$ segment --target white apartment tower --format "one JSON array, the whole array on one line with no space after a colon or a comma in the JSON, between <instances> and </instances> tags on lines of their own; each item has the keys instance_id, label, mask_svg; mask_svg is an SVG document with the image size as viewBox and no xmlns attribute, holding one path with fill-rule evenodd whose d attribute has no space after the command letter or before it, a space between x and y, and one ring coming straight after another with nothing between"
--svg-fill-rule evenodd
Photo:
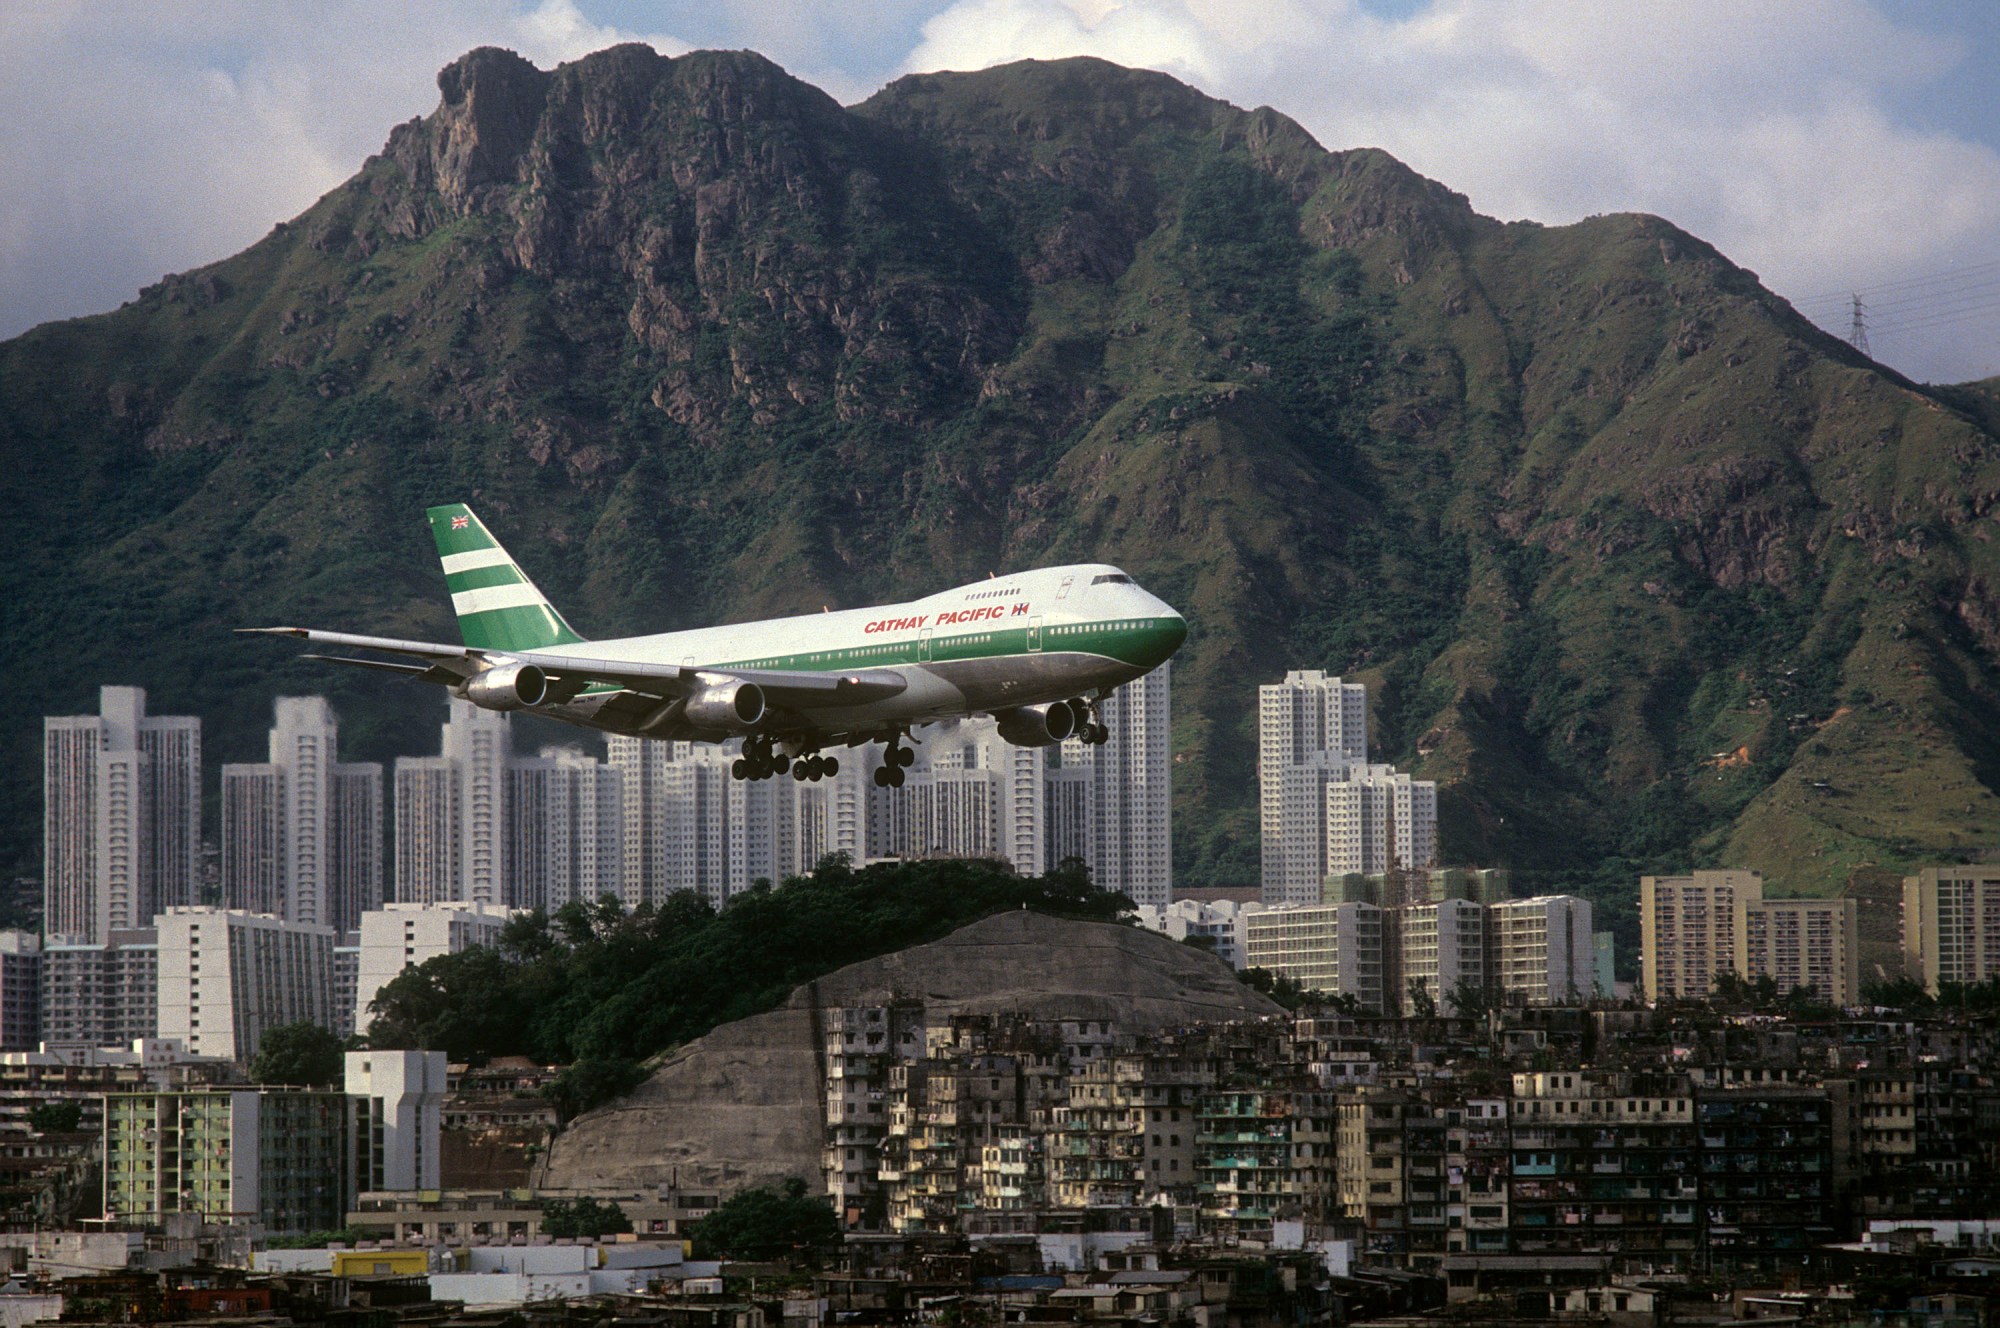
<instances>
[{"instance_id":1,"label":"white apartment tower","mask_svg":"<svg viewBox=\"0 0 2000 1328\"><path fill-rule=\"evenodd\" d=\"M1287 803L1286 775L1288 771L1366 760L1367 705L1365 688L1319 670L1289 671L1280 684L1259 686L1259 781L1265 902L1318 902L1316 877L1309 895L1286 882L1311 870L1288 871L1286 848L1299 840L1300 827L1324 815L1317 805L1318 778L1297 785L1290 791L1291 804Z\"/></svg>"},{"instance_id":2,"label":"white apartment tower","mask_svg":"<svg viewBox=\"0 0 2000 1328\"><path fill-rule=\"evenodd\" d=\"M1683 877L1641 877L1642 983L1647 1000L1703 998L1711 992L1717 972L1735 970L1737 905L1746 900L1762 900L1762 876L1754 871L1702 870Z\"/></svg>"},{"instance_id":3,"label":"white apartment tower","mask_svg":"<svg viewBox=\"0 0 2000 1328\"><path fill-rule=\"evenodd\" d=\"M1923 869L1903 881L1902 948L1908 974L1935 995L1945 983L1977 985L2000 975L2000 868L1989 866L1948 866Z\"/></svg>"},{"instance_id":4,"label":"white apartment tower","mask_svg":"<svg viewBox=\"0 0 2000 1328\"><path fill-rule=\"evenodd\" d=\"M908 769L906 784L901 788L871 789L870 858L972 857L1004 860L1024 875L1044 871L1046 840L1044 749L1014 745L999 736L997 724L988 718L945 723L920 731L916 763Z\"/></svg>"},{"instance_id":5,"label":"white apartment tower","mask_svg":"<svg viewBox=\"0 0 2000 1328\"><path fill-rule=\"evenodd\" d=\"M459 901L503 905L508 894L507 768L512 756L510 716L453 698L442 734L440 757L400 758L395 768L395 890L398 901L428 903Z\"/></svg>"},{"instance_id":6,"label":"white apartment tower","mask_svg":"<svg viewBox=\"0 0 2000 1328\"><path fill-rule=\"evenodd\" d=\"M1531 1005L1560 1004L1592 998L1596 993L1595 948L1590 901L1575 896L1543 896L1500 901L1487 904L1492 986L1504 1000Z\"/></svg>"},{"instance_id":7,"label":"white apartment tower","mask_svg":"<svg viewBox=\"0 0 2000 1328\"><path fill-rule=\"evenodd\" d=\"M278 697L266 763L224 765L222 867L223 905L344 931L352 929L361 912L381 901L381 766L373 763L342 763L337 760L338 724L324 697Z\"/></svg>"},{"instance_id":8,"label":"white apartment tower","mask_svg":"<svg viewBox=\"0 0 2000 1328\"><path fill-rule=\"evenodd\" d=\"M1110 732L1108 742L1091 747L1073 739L1061 745L1061 765L1088 770L1089 808L1085 858L1096 886L1125 893L1138 906L1160 906L1170 902L1172 885L1171 790L1171 664L1163 664L1150 673L1115 690L1099 704L1102 720Z\"/></svg>"},{"instance_id":9,"label":"white apartment tower","mask_svg":"<svg viewBox=\"0 0 2000 1328\"><path fill-rule=\"evenodd\" d=\"M109 686L101 688L99 715L45 717L45 930L51 935L102 943L113 931L147 926L156 910L193 901L198 876L201 776L200 721L195 717L148 716L143 688Z\"/></svg>"},{"instance_id":10,"label":"white apartment tower","mask_svg":"<svg viewBox=\"0 0 2000 1328\"><path fill-rule=\"evenodd\" d=\"M507 771L507 811L510 908L556 910L573 901L592 902L605 895L620 895L623 786L617 771L573 747L544 748L537 757L513 760Z\"/></svg>"},{"instance_id":11,"label":"white apartment tower","mask_svg":"<svg viewBox=\"0 0 2000 1328\"><path fill-rule=\"evenodd\" d=\"M1366 689L1316 670L1289 672L1283 682L1259 688L1259 776L1263 900L1268 904L1319 903L1326 876L1351 872L1420 871L1434 865L1437 852L1436 786L1383 765L1366 763Z\"/></svg>"},{"instance_id":12,"label":"white apartment tower","mask_svg":"<svg viewBox=\"0 0 2000 1328\"><path fill-rule=\"evenodd\" d=\"M354 1030L365 1034L374 1019L369 1008L382 988L408 968L476 946L496 944L512 913L507 910L463 902L428 904L397 902L366 913L360 918L357 968L352 1010Z\"/></svg>"},{"instance_id":13,"label":"white apartment tower","mask_svg":"<svg viewBox=\"0 0 2000 1328\"><path fill-rule=\"evenodd\" d=\"M283 1025L308 1020L332 1031L338 1026L332 1010L334 934L331 929L242 911L199 907L175 907L158 917L159 973L159 1037L178 1039L192 1054L224 1057L244 1063L255 1056L265 1032Z\"/></svg>"},{"instance_id":14,"label":"white apartment tower","mask_svg":"<svg viewBox=\"0 0 2000 1328\"><path fill-rule=\"evenodd\" d=\"M855 797L860 753L844 754L839 775L805 787L785 778L750 782L734 780L729 771L738 746L657 741L620 734L608 737L609 765L620 787L624 843L619 893L628 907L659 903L678 890L693 890L718 907L762 878L774 881L797 869L799 858L794 838L804 825L820 828L816 810ZM858 836L841 846L859 862L866 847Z\"/></svg>"},{"instance_id":15,"label":"white apartment tower","mask_svg":"<svg viewBox=\"0 0 2000 1328\"><path fill-rule=\"evenodd\" d=\"M351 1194L436 1189L440 1186L441 1108L447 1089L447 1057L441 1050L370 1050L345 1053L345 1089L354 1116Z\"/></svg>"}]
</instances>

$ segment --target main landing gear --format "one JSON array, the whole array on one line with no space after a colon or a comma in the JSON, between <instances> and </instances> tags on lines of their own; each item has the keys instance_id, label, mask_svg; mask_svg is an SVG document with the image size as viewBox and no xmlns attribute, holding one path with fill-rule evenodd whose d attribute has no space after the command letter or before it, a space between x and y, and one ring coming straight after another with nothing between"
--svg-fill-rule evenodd
<instances>
[{"instance_id":1,"label":"main landing gear","mask_svg":"<svg viewBox=\"0 0 2000 1328\"><path fill-rule=\"evenodd\" d=\"M731 763L731 774L737 780L759 780L789 773L798 781L818 780L838 774L839 764L837 758L819 755L816 750L793 757L774 745L769 737L752 737L745 740L742 754Z\"/></svg>"},{"instance_id":2,"label":"main landing gear","mask_svg":"<svg viewBox=\"0 0 2000 1328\"><path fill-rule=\"evenodd\" d=\"M901 745L901 740L907 734L897 734L889 739L884 752L884 765L874 770L873 779L878 787L901 788L906 780L905 770L914 763L915 755L911 748Z\"/></svg>"},{"instance_id":3,"label":"main landing gear","mask_svg":"<svg viewBox=\"0 0 2000 1328\"><path fill-rule=\"evenodd\" d=\"M1072 698L1068 704L1081 721L1075 735L1077 740L1087 745L1102 745L1109 740L1109 730L1100 718L1097 699Z\"/></svg>"}]
</instances>

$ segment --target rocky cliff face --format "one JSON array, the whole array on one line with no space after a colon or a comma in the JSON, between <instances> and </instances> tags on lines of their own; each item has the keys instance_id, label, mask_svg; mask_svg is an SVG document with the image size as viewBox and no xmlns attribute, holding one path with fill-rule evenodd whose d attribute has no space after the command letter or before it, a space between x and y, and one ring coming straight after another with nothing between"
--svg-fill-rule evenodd
<instances>
[{"instance_id":1,"label":"rocky cliff face","mask_svg":"<svg viewBox=\"0 0 2000 1328\"><path fill-rule=\"evenodd\" d=\"M946 1026L955 1015L1016 1014L1045 1019L1107 1020L1137 1033L1194 1022L1259 1018L1280 1013L1279 1007L1238 982L1230 968L1211 955L1134 928L1068 921L1022 912L1000 914L961 929L942 940L844 968L795 991L783 1009L725 1025L675 1053L632 1096L576 1119L554 1142L537 1184L562 1188L636 1191L678 1178L680 1185L731 1189L819 1176L825 1095L824 1048L815 1037L825 1010L917 1001L931 1026Z\"/></svg>"},{"instance_id":2,"label":"rocky cliff face","mask_svg":"<svg viewBox=\"0 0 2000 1328\"><path fill-rule=\"evenodd\" d=\"M2000 835L1994 653L2000 637L1992 506L2000 489L1990 388L1931 390L1902 381L1817 332L1711 247L1657 218L1613 215L1562 228L1496 223L1378 151L1326 151L1282 114L1234 109L1162 76L1081 60L907 78L847 110L755 55L618 48L545 72L504 51L475 50L440 75L441 104L308 212L228 263L165 281L116 314L41 328L0 348L0 451L21 490L0 516L26 594L0 633L19 668L59 683L47 707L83 706L99 680L146 681L163 705L203 709L222 760L257 751L269 693L332 689L362 755L391 756L435 698L241 648L224 629L279 618L431 636L451 631L418 512L444 496L470 497L586 632L601 635L883 599L1006 567L1087 556L1120 562L1189 613L1194 633L1176 668L1178 854L1184 881L1254 880L1253 687L1291 667L1328 666L1372 685L1378 753L1442 781L1449 857L1515 866L1528 885L1625 893L1639 869L1728 860L1805 889L1837 889L1857 870L1967 853ZM15 862L37 853L32 787L0 793ZM32 714L6 728L7 751L32 762Z\"/></svg>"}]
</instances>

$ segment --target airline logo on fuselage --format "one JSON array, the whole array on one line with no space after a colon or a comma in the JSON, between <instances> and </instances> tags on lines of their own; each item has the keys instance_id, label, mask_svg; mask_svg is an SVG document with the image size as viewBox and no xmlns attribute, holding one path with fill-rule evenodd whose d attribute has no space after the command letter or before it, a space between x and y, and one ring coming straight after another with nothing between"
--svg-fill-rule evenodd
<instances>
[{"instance_id":1,"label":"airline logo on fuselage","mask_svg":"<svg viewBox=\"0 0 2000 1328\"><path fill-rule=\"evenodd\" d=\"M863 628L864 634L920 630L927 627L962 625L1029 614L1028 602L1018 602L1011 605L989 605L945 612L935 615L921 615L880 619L869 622Z\"/></svg>"}]
</instances>

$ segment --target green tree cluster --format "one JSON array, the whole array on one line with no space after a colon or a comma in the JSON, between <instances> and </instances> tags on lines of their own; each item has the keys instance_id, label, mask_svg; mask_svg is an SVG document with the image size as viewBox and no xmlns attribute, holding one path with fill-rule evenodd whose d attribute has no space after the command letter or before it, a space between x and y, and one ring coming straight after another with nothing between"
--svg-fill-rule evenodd
<instances>
[{"instance_id":1,"label":"green tree cluster","mask_svg":"<svg viewBox=\"0 0 2000 1328\"><path fill-rule=\"evenodd\" d=\"M1130 913L1126 897L1094 888L1083 870L1069 866L1040 877L1021 877L993 861L941 860L879 864L858 870L834 855L809 875L757 886L716 910L691 891L629 912L612 897L512 920L496 944L430 960L403 973L378 993L368 1038L375 1048L443 1048L454 1061L478 1062L511 1054L570 1066L549 1091L563 1113L573 1114L628 1091L643 1078L642 1061L725 1023L776 1007L797 986L838 967L931 940L987 915L1023 908L1060 916L1113 922Z\"/></svg>"},{"instance_id":2,"label":"green tree cluster","mask_svg":"<svg viewBox=\"0 0 2000 1328\"><path fill-rule=\"evenodd\" d=\"M842 1235L839 1220L824 1198L810 1195L805 1181L795 1177L785 1181L781 1191L763 1187L741 1191L691 1227L695 1258L772 1259L836 1244Z\"/></svg>"},{"instance_id":3,"label":"green tree cluster","mask_svg":"<svg viewBox=\"0 0 2000 1328\"><path fill-rule=\"evenodd\" d=\"M338 1035L306 1019L277 1027L265 1034L249 1067L250 1079L259 1084L318 1086L339 1083L344 1075L344 1045Z\"/></svg>"},{"instance_id":4,"label":"green tree cluster","mask_svg":"<svg viewBox=\"0 0 2000 1328\"><path fill-rule=\"evenodd\" d=\"M1893 980L1864 983L1861 994L1863 1003L1913 1015L1941 1013L1992 1017L2000 1014L2000 978L1991 978L1979 983L1970 984L1942 982L1936 995L1930 994L1921 982L1907 977Z\"/></svg>"},{"instance_id":5,"label":"green tree cluster","mask_svg":"<svg viewBox=\"0 0 2000 1328\"><path fill-rule=\"evenodd\" d=\"M37 1104L30 1108L29 1121L31 1128L37 1133L61 1133L74 1132L80 1128L83 1110L81 1104L73 1101L49 1101Z\"/></svg>"},{"instance_id":6,"label":"green tree cluster","mask_svg":"<svg viewBox=\"0 0 2000 1328\"><path fill-rule=\"evenodd\" d=\"M550 1237L592 1239L606 1235L630 1232L633 1228L629 1219L616 1203L584 1196L573 1200L549 1199L542 1203L541 1233Z\"/></svg>"}]
</instances>

